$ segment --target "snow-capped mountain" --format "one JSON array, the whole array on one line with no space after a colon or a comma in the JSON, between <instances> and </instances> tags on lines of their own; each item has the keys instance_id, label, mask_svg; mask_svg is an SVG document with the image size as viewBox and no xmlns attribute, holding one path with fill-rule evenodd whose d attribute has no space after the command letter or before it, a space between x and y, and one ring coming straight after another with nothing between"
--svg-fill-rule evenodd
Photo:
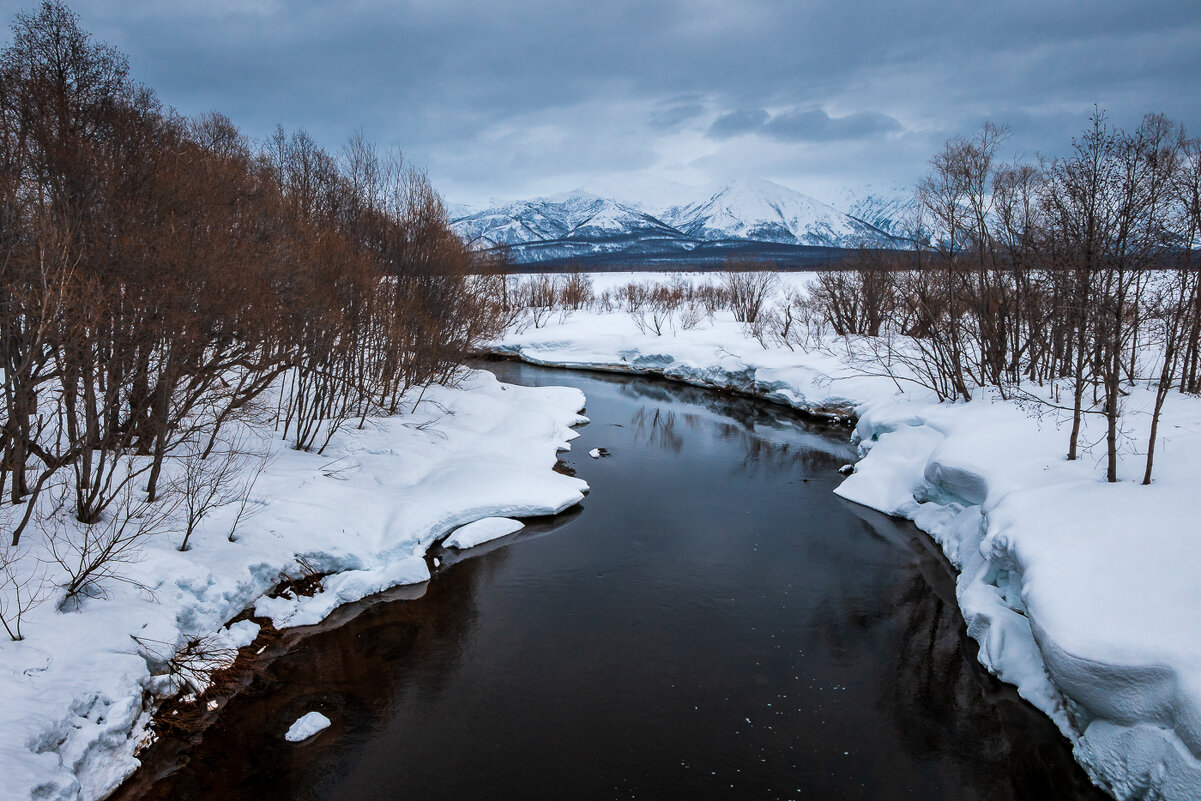
<instances>
[{"instance_id":1,"label":"snow-capped mountain","mask_svg":"<svg viewBox=\"0 0 1201 801\"><path fill-rule=\"evenodd\" d=\"M482 248L569 239L584 240L609 238L615 236L640 236L680 238L681 234L651 215L612 200L579 191L551 197L507 203L453 220L452 227L470 246Z\"/></svg>"},{"instance_id":2,"label":"snow-capped mountain","mask_svg":"<svg viewBox=\"0 0 1201 801\"><path fill-rule=\"evenodd\" d=\"M688 254L750 251L759 246L772 250L773 259L814 248L903 247L904 243L893 234L889 206L877 214L866 200L855 208L870 219L841 211L795 190L759 178L741 178L709 189L682 187L645 204L619 201L583 190L548 197L502 203L453 218L452 229L472 247L484 249L506 246L516 263L542 262L602 256L619 256L640 259L675 259ZM888 229L871 223L873 218L889 225Z\"/></svg>"},{"instance_id":3,"label":"snow-capped mountain","mask_svg":"<svg viewBox=\"0 0 1201 801\"><path fill-rule=\"evenodd\" d=\"M889 246L888 236L879 229L806 195L769 181L755 178L740 178L720 187L705 199L670 208L664 215L665 221L688 236L703 240L747 240L822 247Z\"/></svg>"},{"instance_id":4,"label":"snow-capped mountain","mask_svg":"<svg viewBox=\"0 0 1201 801\"><path fill-rule=\"evenodd\" d=\"M890 235L903 238L909 236L915 218L918 202L913 191L898 184L879 186L868 185L858 189L846 189L832 200L833 204L842 209L848 214Z\"/></svg>"}]
</instances>

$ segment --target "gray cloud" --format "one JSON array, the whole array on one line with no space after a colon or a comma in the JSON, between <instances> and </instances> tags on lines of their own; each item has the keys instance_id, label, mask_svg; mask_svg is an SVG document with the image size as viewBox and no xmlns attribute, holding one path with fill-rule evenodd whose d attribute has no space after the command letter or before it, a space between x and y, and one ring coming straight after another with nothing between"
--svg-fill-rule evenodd
<instances>
[{"instance_id":1,"label":"gray cloud","mask_svg":"<svg viewBox=\"0 0 1201 801\"><path fill-rule=\"evenodd\" d=\"M930 152L949 136L970 133L984 118L1013 124L1012 147L1027 154L1062 152L1096 103L1109 110L1116 124L1134 125L1145 111L1163 111L1201 134L1201 95L1193 86L1201 68L1201 5L1192 0L1097 0L1084 9L1075 0L1017 0L1003 4L947 4L933 0L844 2L832 0L612 0L603 4L584 0L356 0L352 2L289 0L73 0L86 28L128 53L134 74L184 114L219 108L255 137L267 135L276 122L306 129L333 150L358 126L379 142L398 142L447 195L463 199L569 188L568 182L617 170L644 167L678 180L701 180L743 168L805 187L808 174L855 185L885 178L909 182L923 172ZM0 17L33 7L35 0L0 0ZM739 133L760 130L752 149Z\"/></svg>"},{"instance_id":2,"label":"gray cloud","mask_svg":"<svg viewBox=\"0 0 1201 801\"><path fill-rule=\"evenodd\" d=\"M740 109L720 115L709 127L708 135L720 139L745 134L756 133L785 141L808 142L828 142L859 139L900 132L903 126L893 117L877 112L857 112L834 118L822 109L802 111L794 110L773 114L761 109Z\"/></svg>"},{"instance_id":3,"label":"gray cloud","mask_svg":"<svg viewBox=\"0 0 1201 801\"><path fill-rule=\"evenodd\" d=\"M718 138L724 138L758 131L762 130L769 120L769 114L763 109L739 109L722 114L711 124L708 131L709 135Z\"/></svg>"},{"instance_id":4,"label":"gray cloud","mask_svg":"<svg viewBox=\"0 0 1201 801\"><path fill-rule=\"evenodd\" d=\"M652 111L649 118L649 123L652 128L663 131L677 129L682 124L695 119L704 114L706 110L704 105L699 99L683 100L664 104Z\"/></svg>"},{"instance_id":5,"label":"gray cloud","mask_svg":"<svg viewBox=\"0 0 1201 801\"><path fill-rule=\"evenodd\" d=\"M826 142L840 140L859 139L900 132L903 126L893 117L877 112L866 111L853 113L839 117L832 117L822 109L797 112L789 112L773 116L764 127L766 133L779 139L815 142Z\"/></svg>"}]
</instances>

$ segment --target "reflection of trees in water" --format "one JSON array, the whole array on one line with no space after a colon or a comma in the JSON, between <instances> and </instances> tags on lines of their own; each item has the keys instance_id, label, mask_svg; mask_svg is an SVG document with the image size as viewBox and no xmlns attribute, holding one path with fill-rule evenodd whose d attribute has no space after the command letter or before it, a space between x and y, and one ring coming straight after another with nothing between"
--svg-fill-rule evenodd
<instances>
[{"instance_id":1,"label":"reflection of trees in water","mask_svg":"<svg viewBox=\"0 0 1201 801\"><path fill-rule=\"evenodd\" d=\"M604 383L618 384L621 394L628 398L663 404L692 405L750 427L759 422L774 420L790 413L784 408L741 396L655 378L639 377L634 378L610 375L598 375L589 377Z\"/></svg>"},{"instance_id":2,"label":"reflection of trees in water","mask_svg":"<svg viewBox=\"0 0 1201 801\"><path fill-rule=\"evenodd\" d=\"M636 442L677 453L683 449L684 437L678 429L683 428L693 432L706 426L723 440L734 444L742 451L743 457L733 470L753 475L787 475L797 471L805 478L818 473L832 471L845 462L844 457L827 449L811 447L803 443L783 442L767 438L756 429L756 421L750 420L735 422L710 421L696 415L648 405L640 405L629 422Z\"/></svg>"},{"instance_id":3,"label":"reflection of trees in water","mask_svg":"<svg viewBox=\"0 0 1201 801\"><path fill-rule=\"evenodd\" d=\"M955 597L953 571L920 532L907 526L912 533L911 547L915 557L901 568L895 583L880 590L887 603L872 605L869 612L853 601L824 613L840 616L848 623L825 628L835 647L852 647L845 641L848 636L871 636L883 643L879 703L893 719L915 764L937 761L944 766L959 765L988 780L963 781L956 795L964 801L1070 801L1104 801L1107 797L1091 785L1052 723L976 662L976 644L969 639Z\"/></svg>"},{"instance_id":4,"label":"reflection of trees in water","mask_svg":"<svg viewBox=\"0 0 1201 801\"><path fill-rule=\"evenodd\" d=\"M676 432L676 413L672 411L664 411L656 407L652 409L644 405L639 407L631 419L631 424L635 442L654 446L677 453L681 451L684 437Z\"/></svg>"},{"instance_id":5,"label":"reflection of trees in water","mask_svg":"<svg viewBox=\"0 0 1201 801\"><path fill-rule=\"evenodd\" d=\"M808 432L746 404L734 404L726 412L751 412L728 421L707 419L699 415L662 407L657 404L641 404L631 418L630 424L636 443L657 447L676 453L681 452L685 440L680 428L704 437L708 430L715 432L720 439L735 444L745 456L734 468L736 472L769 475L778 472L783 475L799 472L804 477L835 470L846 461L846 454L837 453L828 442L820 442L824 447L815 447L804 442L792 442L763 435L762 430L785 431L786 435Z\"/></svg>"}]
</instances>

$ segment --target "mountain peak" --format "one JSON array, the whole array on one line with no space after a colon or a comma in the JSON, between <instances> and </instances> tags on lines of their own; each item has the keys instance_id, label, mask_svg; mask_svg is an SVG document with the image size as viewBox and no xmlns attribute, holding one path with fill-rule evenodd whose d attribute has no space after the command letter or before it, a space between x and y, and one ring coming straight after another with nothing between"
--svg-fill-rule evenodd
<instances>
[{"instance_id":1,"label":"mountain peak","mask_svg":"<svg viewBox=\"0 0 1201 801\"><path fill-rule=\"evenodd\" d=\"M457 234L475 247L511 246L516 261L536 261L602 254L647 255L668 249L678 257L697 249L757 243L774 247L896 247L896 241L887 227L901 206L877 209L872 196L848 198L858 204L850 214L781 184L752 175L740 175L712 187L686 187L668 182L651 182L661 203L655 204L598 193L596 184L549 196L505 204L457 218L452 224Z\"/></svg>"}]
</instances>

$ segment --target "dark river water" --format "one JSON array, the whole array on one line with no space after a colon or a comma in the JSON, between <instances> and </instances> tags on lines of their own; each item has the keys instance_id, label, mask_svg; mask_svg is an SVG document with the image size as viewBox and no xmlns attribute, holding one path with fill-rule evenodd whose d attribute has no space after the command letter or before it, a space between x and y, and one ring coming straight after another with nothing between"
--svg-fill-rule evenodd
<instances>
[{"instance_id":1,"label":"dark river water","mask_svg":"<svg viewBox=\"0 0 1201 801\"><path fill-rule=\"evenodd\" d=\"M772 408L665 383L500 363L488 367L515 384L571 384L586 392L591 421L562 460L593 487L581 509L533 524L517 535L461 554L450 552L430 583L349 607L318 628L288 633L197 744L185 748L169 741L151 752L145 768L117 795L124 799L892 799L1021 801L1099 799L1051 724L978 666L955 603L951 571L933 545L913 527L836 498L837 468L852 458L845 430L820 430ZM331 728L304 744L288 744L282 735L296 718L317 709L333 720ZM607 458L588 458L594 446L609 449Z\"/></svg>"}]
</instances>

